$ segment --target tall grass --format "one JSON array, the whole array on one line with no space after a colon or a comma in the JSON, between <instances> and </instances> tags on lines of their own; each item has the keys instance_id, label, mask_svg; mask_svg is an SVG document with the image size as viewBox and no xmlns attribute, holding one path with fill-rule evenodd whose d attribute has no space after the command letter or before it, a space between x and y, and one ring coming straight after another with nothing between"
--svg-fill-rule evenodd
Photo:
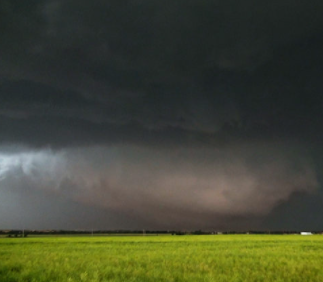
<instances>
[{"instance_id":1,"label":"tall grass","mask_svg":"<svg viewBox=\"0 0 323 282\"><path fill-rule=\"evenodd\" d=\"M205 236L193 236L93 237L21 238L0 238L0 282L70 281L87 281L91 282L106 281L163 281L167 282L178 281L258 281L306 282L315 281L323 281L323 236L271 235L209 235Z\"/></svg>"}]
</instances>

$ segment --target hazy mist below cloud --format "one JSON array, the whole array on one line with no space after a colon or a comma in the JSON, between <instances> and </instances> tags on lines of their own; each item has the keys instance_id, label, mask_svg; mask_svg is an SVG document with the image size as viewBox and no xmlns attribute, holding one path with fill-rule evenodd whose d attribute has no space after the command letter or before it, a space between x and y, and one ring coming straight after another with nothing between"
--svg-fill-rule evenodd
<instances>
[{"instance_id":1,"label":"hazy mist below cloud","mask_svg":"<svg viewBox=\"0 0 323 282\"><path fill-rule=\"evenodd\" d=\"M252 145L239 145L223 150L200 148L157 149L134 146L91 147L69 148L56 151L48 149L32 150L25 148L6 150L0 154L1 199L6 202L7 194L28 189L35 192L47 193L48 197L59 197L86 205L104 209L107 215L118 213L124 216L135 216L137 226L147 225L162 228L201 227L212 226L212 217L215 221L213 226L225 226L230 224L230 217L261 217L268 214L275 206L287 200L294 192L314 193L318 186L316 175L309 159L300 150L295 155L295 148L289 149L283 144L254 144ZM10 214L2 214L0 218L10 218ZM90 227L85 223L84 229Z\"/></svg>"}]
</instances>

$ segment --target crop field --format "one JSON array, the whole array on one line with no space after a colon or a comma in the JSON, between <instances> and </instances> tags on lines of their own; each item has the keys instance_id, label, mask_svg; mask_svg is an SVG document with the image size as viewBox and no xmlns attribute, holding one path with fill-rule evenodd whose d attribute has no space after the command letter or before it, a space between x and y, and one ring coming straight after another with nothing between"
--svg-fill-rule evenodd
<instances>
[{"instance_id":1,"label":"crop field","mask_svg":"<svg viewBox=\"0 0 323 282\"><path fill-rule=\"evenodd\" d=\"M292 235L208 235L202 236L186 235L184 236L127 236L119 237L115 236L97 237L52 237L0 238L0 282L7 282L31 282L42 281L46 282L55 281L63 282L82 281L95 282L102 281L163 281L167 282L178 281L249 281L279 281L283 282L294 281L304 282L317 281L323 281L323 236L319 235L308 236Z\"/></svg>"}]
</instances>

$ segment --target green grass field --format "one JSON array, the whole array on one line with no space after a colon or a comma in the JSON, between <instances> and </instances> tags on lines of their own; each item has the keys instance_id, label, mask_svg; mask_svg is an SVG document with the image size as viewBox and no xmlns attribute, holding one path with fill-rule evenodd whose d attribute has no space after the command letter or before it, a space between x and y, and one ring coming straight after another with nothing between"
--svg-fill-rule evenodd
<instances>
[{"instance_id":1,"label":"green grass field","mask_svg":"<svg viewBox=\"0 0 323 282\"><path fill-rule=\"evenodd\" d=\"M323 281L323 236L275 235L208 235L204 236L161 236L89 237L7 238L0 238L0 282L57 281L61 282L70 281L163 281L167 282L176 281L258 281L297 281L302 282Z\"/></svg>"}]
</instances>

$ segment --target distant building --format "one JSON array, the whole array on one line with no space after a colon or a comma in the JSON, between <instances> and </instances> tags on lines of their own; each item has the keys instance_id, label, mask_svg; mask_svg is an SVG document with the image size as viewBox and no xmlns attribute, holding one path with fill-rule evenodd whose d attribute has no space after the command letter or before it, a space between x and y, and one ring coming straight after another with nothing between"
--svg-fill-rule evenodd
<instances>
[{"instance_id":1,"label":"distant building","mask_svg":"<svg viewBox=\"0 0 323 282\"><path fill-rule=\"evenodd\" d=\"M312 233L310 232L302 232L299 234L304 235L312 235Z\"/></svg>"}]
</instances>

